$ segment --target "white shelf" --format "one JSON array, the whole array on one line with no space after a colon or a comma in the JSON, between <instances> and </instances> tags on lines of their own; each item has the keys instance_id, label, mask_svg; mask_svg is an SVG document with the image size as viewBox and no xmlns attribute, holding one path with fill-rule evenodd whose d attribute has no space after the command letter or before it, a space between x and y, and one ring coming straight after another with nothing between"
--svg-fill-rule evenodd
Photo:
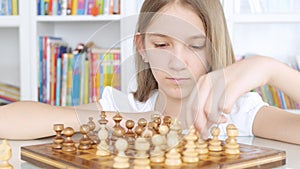
<instances>
[{"instance_id":1,"label":"white shelf","mask_svg":"<svg viewBox=\"0 0 300 169\"><path fill-rule=\"evenodd\" d=\"M116 21L121 19L121 16L119 15L101 15L95 16L87 15L83 15L81 16L37 16L37 21L40 22L71 22L88 21Z\"/></svg>"},{"instance_id":2,"label":"white shelf","mask_svg":"<svg viewBox=\"0 0 300 169\"><path fill-rule=\"evenodd\" d=\"M232 20L236 23L298 23L296 22L300 23L300 14L234 14Z\"/></svg>"},{"instance_id":3,"label":"white shelf","mask_svg":"<svg viewBox=\"0 0 300 169\"><path fill-rule=\"evenodd\" d=\"M0 27L19 27L20 25L20 17L18 16L0 16Z\"/></svg>"}]
</instances>

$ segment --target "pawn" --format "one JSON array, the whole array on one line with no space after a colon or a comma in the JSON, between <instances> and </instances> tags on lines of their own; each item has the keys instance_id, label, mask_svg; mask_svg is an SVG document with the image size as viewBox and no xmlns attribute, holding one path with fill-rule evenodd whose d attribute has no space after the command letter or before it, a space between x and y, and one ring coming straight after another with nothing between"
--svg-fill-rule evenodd
<instances>
[{"instance_id":1,"label":"pawn","mask_svg":"<svg viewBox=\"0 0 300 169\"><path fill-rule=\"evenodd\" d=\"M62 151L68 152L72 152L76 151L76 149L74 141L73 142L72 137L74 134L74 129L70 127L68 127L64 129L63 132L66 137L65 141L63 142Z\"/></svg>"},{"instance_id":2,"label":"pawn","mask_svg":"<svg viewBox=\"0 0 300 169\"><path fill-rule=\"evenodd\" d=\"M150 152L151 157L150 158L151 162L156 163L162 163L165 159L164 155L164 151L161 148L161 146L165 140L164 139L162 135L157 134L153 136L151 140L153 145L154 145L154 149Z\"/></svg>"},{"instance_id":3,"label":"pawn","mask_svg":"<svg viewBox=\"0 0 300 169\"><path fill-rule=\"evenodd\" d=\"M64 124L55 124L54 123L53 128L56 133L56 135L54 139L53 138L53 143L52 148L55 149L62 149L62 144L64 141L63 137L62 136L62 132L64 128Z\"/></svg>"},{"instance_id":4,"label":"pawn","mask_svg":"<svg viewBox=\"0 0 300 169\"><path fill-rule=\"evenodd\" d=\"M125 133L125 130L120 124L123 118L120 114L121 113L117 113L113 118L114 122L115 122L115 126L113 128L112 140L115 141L119 138L123 137Z\"/></svg>"},{"instance_id":5,"label":"pawn","mask_svg":"<svg viewBox=\"0 0 300 169\"><path fill-rule=\"evenodd\" d=\"M163 119L163 125L165 125L169 127L169 129L172 122L172 118L169 116L165 116Z\"/></svg>"},{"instance_id":6,"label":"pawn","mask_svg":"<svg viewBox=\"0 0 300 169\"><path fill-rule=\"evenodd\" d=\"M220 129L217 127L212 127L211 131L211 135L213 136L212 140L209 141L209 145L208 148L211 155L219 155L220 153L223 149L221 145L221 141L218 138L218 137L220 133Z\"/></svg>"},{"instance_id":7,"label":"pawn","mask_svg":"<svg viewBox=\"0 0 300 169\"><path fill-rule=\"evenodd\" d=\"M147 152L150 148L150 144L146 138L145 138L139 137L141 138L137 138L135 142L135 149L137 153L135 156L134 162L134 169L150 169L150 160L148 158Z\"/></svg>"},{"instance_id":8,"label":"pawn","mask_svg":"<svg viewBox=\"0 0 300 169\"><path fill-rule=\"evenodd\" d=\"M169 148L169 150L166 154L166 158L165 163L166 166L180 166L182 163L181 159L181 155L177 150L176 146L178 146L179 140L179 138L174 134L170 134L172 135L168 135L167 144Z\"/></svg>"},{"instance_id":9,"label":"pawn","mask_svg":"<svg viewBox=\"0 0 300 169\"><path fill-rule=\"evenodd\" d=\"M196 146L195 142L197 139L196 131L193 125L190 129L189 133L184 137L185 141L187 142L185 146L185 149L183 153L183 161L186 163L197 163L199 161L198 154L196 150Z\"/></svg>"},{"instance_id":10,"label":"pawn","mask_svg":"<svg viewBox=\"0 0 300 169\"><path fill-rule=\"evenodd\" d=\"M89 120L87 124L89 126L90 130L88 133L88 135L91 140L91 142L92 146L96 145L99 143L99 139L98 141L96 134L95 136L95 131L94 131L96 127L96 125L93 120L93 117L89 117Z\"/></svg>"},{"instance_id":11,"label":"pawn","mask_svg":"<svg viewBox=\"0 0 300 169\"><path fill-rule=\"evenodd\" d=\"M225 153L231 155L236 155L240 154L239 145L238 146L236 138L238 134L238 129L232 124L230 125L228 125L226 129L227 131L228 139L226 140L228 140L225 145Z\"/></svg>"},{"instance_id":12,"label":"pawn","mask_svg":"<svg viewBox=\"0 0 300 169\"><path fill-rule=\"evenodd\" d=\"M89 126L86 124L82 125L80 128L80 132L82 135L82 137L79 142L79 146L78 148L82 150L87 150L91 148L91 140L88 135L88 133L90 130Z\"/></svg>"},{"instance_id":13,"label":"pawn","mask_svg":"<svg viewBox=\"0 0 300 169\"><path fill-rule=\"evenodd\" d=\"M0 161L2 161L2 163L0 165L0 169L13 169L13 166L9 163L9 159L10 160L12 156L12 152L11 147L6 139L4 139L0 145Z\"/></svg>"},{"instance_id":14,"label":"pawn","mask_svg":"<svg viewBox=\"0 0 300 169\"><path fill-rule=\"evenodd\" d=\"M138 125L135 129L136 138L137 137L141 137L144 130L145 130L145 126L147 125L147 120L143 118L142 118L138 120Z\"/></svg>"},{"instance_id":15,"label":"pawn","mask_svg":"<svg viewBox=\"0 0 300 169\"><path fill-rule=\"evenodd\" d=\"M125 124L127 129L128 129L126 133L125 132L125 137L127 138L129 145L133 144L135 139L135 135L137 135L132 131L134 130L132 130L135 124L133 120L127 120Z\"/></svg>"},{"instance_id":16,"label":"pawn","mask_svg":"<svg viewBox=\"0 0 300 169\"><path fill-rule=\"evenodd\" d=\"M162 142L160 146L162 150L166 150L167 148L167 140L166 136L169 131L169 130L168 126L163 124L164 125L160 125L159 130L159 132L162 138Z\"/></svg>"},{"instance_id":17,"label":"pawn","mask_svg":"<svg viewBox=\"0 0 300 169\"><path fill-rule=\"evenodd\" d=\"M99 156L106 156L110 155L109 148L109 146L106 141L108 137L108 131L103 124L102 124L100 129L98 133L98 137L100 141L100 142L97 146L97 150L96 155Z\"/></svg>"},{"instance_id":18,"label":"pawn","mask_svg":"<svg viewBox=\"0 0 300 169\"><path fill-rule=\"evenodd\" d=\"M114 168L129 168L130 166L129 159L130 158L126 156L125 151L127 150L128 146L128 144L126 140L122 138L119 138L115 143L115 148L118 152L116 157L114 157L113 169Z\"/></svg>"},{"instance_id":19,"label":"pawn","mask_svg":"<svg viewBox=\"0 0 300 169\"><path fill-rule=\"evenodd\" d=\"M202 160L207 158L208 156L208 152L209 152L208 150L208 146L206 142L206 141L203 140L200 133L198 133L198 139L196 143L197 148L196 149L199 155L199 159L201 159Z\"/></svg>"}]
</instances>

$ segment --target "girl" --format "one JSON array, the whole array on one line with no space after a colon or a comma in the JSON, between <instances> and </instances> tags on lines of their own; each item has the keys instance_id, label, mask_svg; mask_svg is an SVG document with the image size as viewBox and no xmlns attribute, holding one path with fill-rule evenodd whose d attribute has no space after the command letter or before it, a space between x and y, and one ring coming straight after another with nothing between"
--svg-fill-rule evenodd
<instances>
[{"instance_id":1,"label":"girl","mask_svg":"<svg viewBox=\"0 0 300 169\"><path fill-rule=\"evenodd\" d=\"M254 57L235 63L234 56L228 33L222 8L219 0L145 0L139 18L137 32L135 36L137 76L137 90L133 93L129 94L128 98L119 92L111 88L106 88L99 103L84 105L77 107L55 107L35 102L17 102L0 108L1 117L0 128L0 137L12 139L31 139L53 135L54 133L51 127L54 123L62 123L73 128L78 131L80 124L85 123L90 115L99 120L99 110L123 111L127 110L140 113L127 113L122 115L128 118L150 117L152 110L161 112L165 115L180 118L186 127L193 125L205 135L212 124L217 123L224 135L225 128L228 123L233 123L238 127L240 135L249 136L253 135L293 143L300 144L300 135L298 131L300 120L300 115L292 114L270 106L263 102L257 93L247 92L252 89L265 84L269 84L281 89L296 100L300 102L299 90L300 80L291 84L292 80L300 79L300 74L283 64L267 57ZM111 121L113 114L112 112L107 119ZM126 102L120 106L120 102Z\"/></svg>"}]
</instances>

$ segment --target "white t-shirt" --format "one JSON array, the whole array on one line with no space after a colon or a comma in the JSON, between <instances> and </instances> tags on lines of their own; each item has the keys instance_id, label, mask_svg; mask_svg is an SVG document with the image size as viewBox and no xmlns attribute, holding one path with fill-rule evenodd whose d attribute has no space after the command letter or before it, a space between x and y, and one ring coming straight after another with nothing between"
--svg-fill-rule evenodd
<instances>
[{"instance_id":1,"label":"white t-shirt","mask_svg":"<svg viewBox=\"0 0 300 169\"><path fill-rule=\"evenodd\" d=\"M226 126L229 124L235 124L239 131L239 136L253 136L252 129L253 122L256 114L261 107L269 104L263 102L259 94L255 92L248 92L242 96L238 99L233 107L232 111L229 116L225 114L226 119L227 117L227 122L219 125L220 131L221 131L220 135L226 135ZM100 102L104 111L109 111L132 112L145 112L154 110L155 102L158 95L158 91L154 91L150 98L145 102L140 102L134 99L133 93L125 94L111 87L106 87L103 92Z\"/></svg>"}]
</instances>

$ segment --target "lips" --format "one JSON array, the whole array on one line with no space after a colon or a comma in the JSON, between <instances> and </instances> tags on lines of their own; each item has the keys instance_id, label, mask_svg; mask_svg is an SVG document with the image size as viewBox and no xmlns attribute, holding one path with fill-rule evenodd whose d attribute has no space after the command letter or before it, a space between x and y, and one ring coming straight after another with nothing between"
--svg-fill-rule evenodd
<instances>
[{"instance_id":1,"label":"lips","mask_svg":"<svg viewBox=\"0 0 300 169\"><path fill-rule=\"evenodd\" d=\"M175 84L182 84L189 80L191 78L165 78Z\"/></svg>"}]
</instances>

